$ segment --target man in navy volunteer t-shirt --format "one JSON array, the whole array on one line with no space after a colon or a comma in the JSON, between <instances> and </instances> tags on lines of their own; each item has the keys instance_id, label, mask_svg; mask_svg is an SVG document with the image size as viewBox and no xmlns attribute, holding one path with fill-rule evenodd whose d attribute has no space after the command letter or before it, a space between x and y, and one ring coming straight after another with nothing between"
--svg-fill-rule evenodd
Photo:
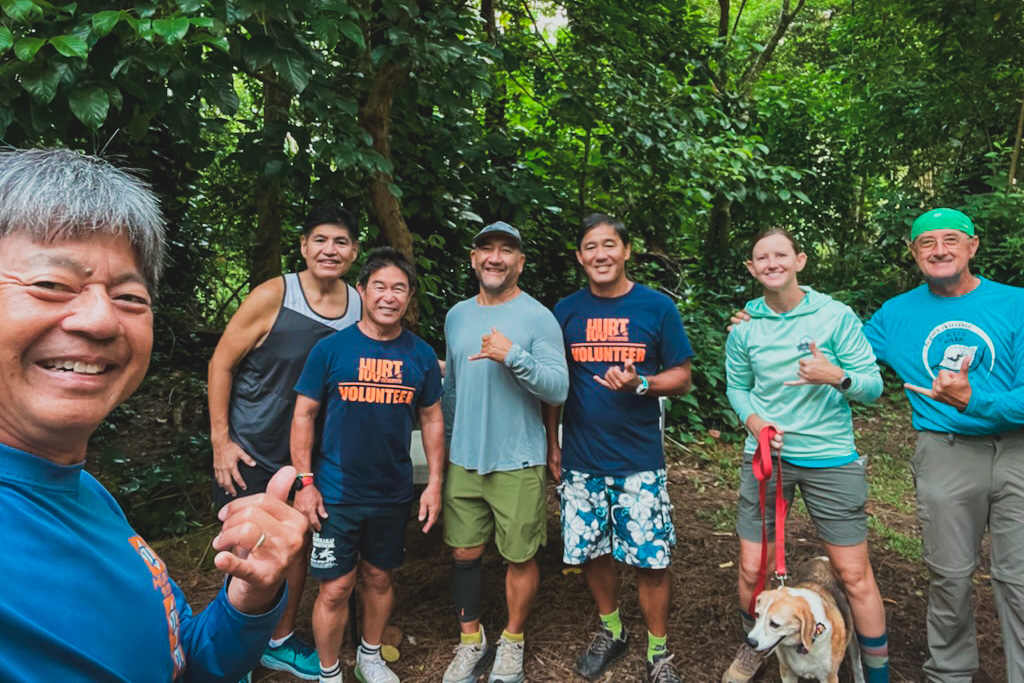
<instances>
[{"instance_id":1,"label":"man in navy volunteer t-shirt","mask_svg":"<svg viewBox=\"0 0 1024 683\"><path fill-rule=\"evenodd\" d=\"M355 585L357 565L365 584L363 638L357 654L356 678L399 683L380 656L380 645L394 599L391 574L404 560L404 532L413 495L410 443L415 417L419 416L430 479L420 500L419 517L428 532L440 509L444 428L440 400L442 389L438 357L426 342L400 326L416 285L415 270L401 253L387 247L372 251L361 273L358 288L363 301L363 320L319 342L312 350L296 386L298 393L292 431L292 456L302 484L294 505L307 516L314 529L311 573L322 580L314 611L313 629L320 661L322 683L341 683L339 651L348 615L348 598ZM324 401L326 413L319 456L312 462L314 423Z\"/></svg>"},{"instance_id":2,"label":"man in navy volunteer t-shirt","mask_svg":"<svg viewBox=\"0 0 1024 683\"><path fill-rule=\"evenodd\" d=\"M603 628L576 662L576 671L588 679L600 678L614 661L626 652L628 636L618 612L617 560L635 567L641 608L648 628L647 661L652 683L673 683L681 679L670 662L666 644L670 578L667 570L675 535L667 489L658 397L685 394L691 387L690 359L693 352L674 303L668 297L629 280L624 267L630 256L629 234L619 220L600 214L587 217L578 233L576 255L587 276L589 286L559 302L553 310L563 332L570 376L570 387L565 409L564 437L560 448L557 437L558 407L545 407L545 423L548 429L548 460L552 475L560 480L564 562L582 567L600 615Z\"/></svg>"}]
</instances>

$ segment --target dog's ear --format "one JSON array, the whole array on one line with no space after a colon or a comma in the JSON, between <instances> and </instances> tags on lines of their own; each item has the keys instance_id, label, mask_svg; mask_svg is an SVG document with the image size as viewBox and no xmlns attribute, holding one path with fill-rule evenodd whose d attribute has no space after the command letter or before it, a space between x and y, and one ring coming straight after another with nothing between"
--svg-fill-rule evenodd
<instances>
[{"instance_id":1,"label":"dog's ear","mask_svg":"<svg viewBox=\"0 0 1024 683\"><path fill-rule=\"evenodd\" d=\"M809 651L813 644L816 626L816 621L814 616L806 599L800 598L795 612L800 625L801 642L804 650Z\"/></svg>"}]
</instances>

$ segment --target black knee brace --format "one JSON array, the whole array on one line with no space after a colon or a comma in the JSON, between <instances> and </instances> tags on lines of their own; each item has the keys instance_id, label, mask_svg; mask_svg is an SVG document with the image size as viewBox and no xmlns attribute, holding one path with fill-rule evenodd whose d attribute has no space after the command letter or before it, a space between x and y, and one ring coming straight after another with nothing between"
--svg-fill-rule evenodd
<instances>
[{"instance_id":1,"label":"black knee brace","mask_svg":"<svg viewBox=\"0 0 1024 683\"><path fill-rule=\"evenodd\" d=\"M482 584L483 578L482 559L478 558L474 560L455 560L452 576L452 596L460 622L471 622L479 619L482 608Z\"/></svg>"}]
</instances>

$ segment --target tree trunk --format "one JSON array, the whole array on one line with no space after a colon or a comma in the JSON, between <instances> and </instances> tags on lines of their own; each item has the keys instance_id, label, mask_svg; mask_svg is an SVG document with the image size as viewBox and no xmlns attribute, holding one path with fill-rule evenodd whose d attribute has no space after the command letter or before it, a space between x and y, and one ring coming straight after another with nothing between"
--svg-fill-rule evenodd
<instances>
[{"instance_id":1,"label":"tree trunk","mask_svg":"<svg viewBox=\"0 0 1024 683\"><path fill-rule=\"evenodd\" d=\"M276 83L274 77L263 80L264 105L263 112L264 134L262 142L266 162L257 179L254 194L257 213L257 226L250 278L250 287L254 287L267 280L281 275L282 246L281 242L282 226L281 170L271 175L266 172L272 160L282 158L283 140L275 138L274 131L287 121L292 96Z\"/></svg>"},{"instance_id":2,"label":"tree trunk","mask_svg":"<svg viewBox=\"0 0 1024 683\"><path fill-rule=\"evenodd\" d=\"M391 114L394 94L409 73L409 66L392 63L388 63L381 66L374 79L366 101L359 111L359 123L372 137L374 150L391 162L390 139ZM377 171L369 179L368 190L371 211L388 243L408 257L413 258L413 243L412 236L405 222L398 199L391 190L393 175Z\"/></svg>"},{"instance_id":3,"label":"tree trunk","mask_svg":"<svg viewBox=\"0 0 1024 683\"><path fill-rule=\"evenodd\" d=\"M359 108L359 123L372 137L374 150L391 162L390 139L391 115L394 95L409 73L410 66L390 62L381 66L375 76L365 103ZM394 183L393 175L378 171L368 179L367 188L370 210L388 244L402 253L414 262L413 243L412 235L403 217L399 200L391 188ZM404 319L405 326L415 331L418 327L418 300L413 296Z\"/></svg>"},{"instance_id":4,"label":"tree trunk","mask_svg":"<svg viewBox=\"0 0 1024 683\"><path fill-rule=\"evenodd\" d=\"M712 201L712 205L707 236L705 243L704 261L709 266L714 266L725 262L729 257L729 250L732 222L732 216L731 212L732 200L722 194L717 194Z\"/></svg>"}]
</instances>

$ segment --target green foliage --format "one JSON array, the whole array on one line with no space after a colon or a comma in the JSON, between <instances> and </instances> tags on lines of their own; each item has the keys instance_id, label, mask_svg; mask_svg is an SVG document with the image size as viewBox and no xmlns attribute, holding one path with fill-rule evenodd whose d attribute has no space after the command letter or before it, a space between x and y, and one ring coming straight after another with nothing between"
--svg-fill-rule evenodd
<instances>
[{"instance_id":1,"label":"green foliage","mask_svg":"<svg viewBox=\"0 0 1024 683\"><path fill-rule=\"evenodd\" d=\"M717 1L499 3L489 18L475 5L404 0L266 3L217 0L151 0L114 6L92 0L63 5L21 0L0 0L0 139L14 146L61 144L113 155L143 172L163 199L171 245L170 264L156 314L158 362L174 362L201 378L211 341L246 295L259 241L257 199L281 213L282 267L301 268L296 227L309 206L321 198L341 199L361 220L364 251L386 239L367 187L384 176L410 232L423 285L419 290L420 332L441 350L444 312L476 287L466 259L470 237L484 223L503 218L522 228L526 240L525 289L549 306L583 284L573 256L573 232L582 217L596 210L619 215L634 231L634 278L676 298L696 351L693 393L670 404L669 434L679 442L700 442L710 428L735 441L743 434L724 396L724 333L729 313L759 293L742 266L749 237L773 224L792 228L811 257L801 279L869 315L885 298L920 282L904 242L912 218L933 205L960 207L975 218L983 242L975 268L995 280L1024 285L1024 214L1020 192L1008 179L1024 85L1024 6L1017 0L994 0L983 7L958 0L809 0L775 42L782 2L733 3L722 32ZM386 146L367 132L368 102L389 87L390 131ZM180 452L196 454L200 447L184 443Z\"/></svg>"}]
</instances>

